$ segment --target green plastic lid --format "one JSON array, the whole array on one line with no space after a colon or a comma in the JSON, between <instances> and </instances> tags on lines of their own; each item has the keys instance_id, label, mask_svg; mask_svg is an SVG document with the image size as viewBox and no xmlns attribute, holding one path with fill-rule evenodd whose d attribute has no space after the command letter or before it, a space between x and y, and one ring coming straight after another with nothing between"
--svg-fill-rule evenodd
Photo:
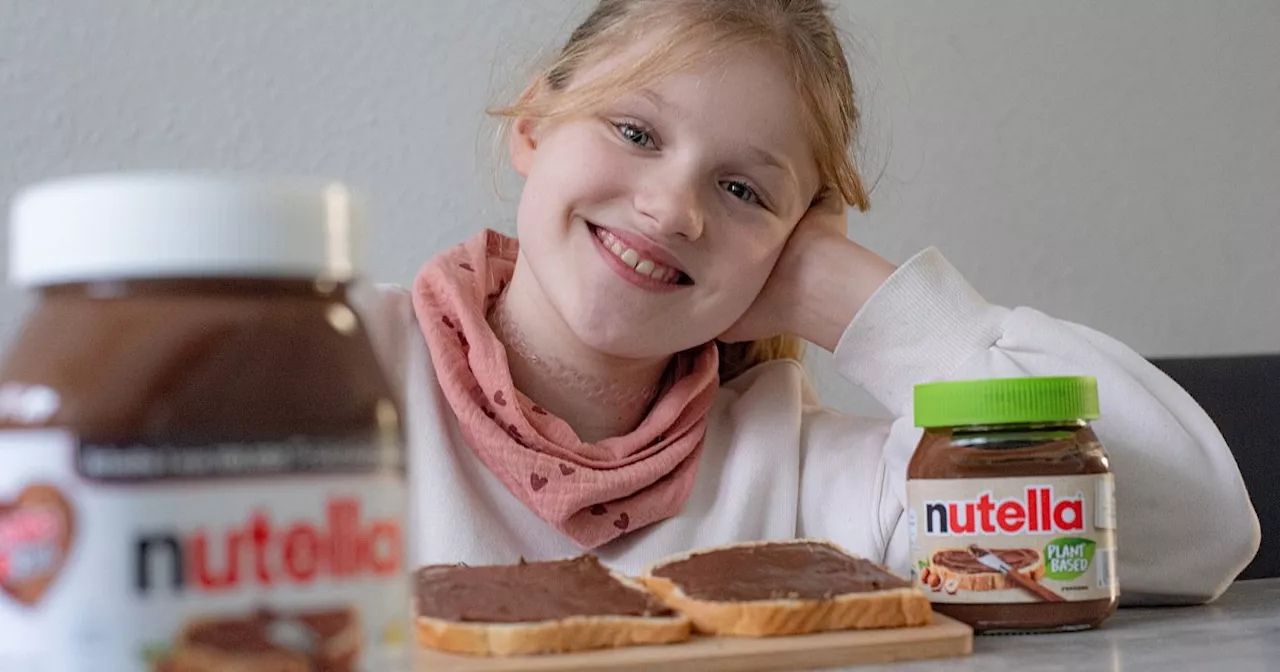
<instances>
[{"instance_id":1,"label":"green plastic lid","mask_svg":"<svg viewBox=\"0 0 1280 672\"><path fill-rule=\"evenodd\" d=\"M1090 376L1072 377L1030 377L929 383L916 385L914 389L914 414L916 426L926 428L980 425L1022 424L1099 418L1096 378Z\"/></svg>"}]
</instances>

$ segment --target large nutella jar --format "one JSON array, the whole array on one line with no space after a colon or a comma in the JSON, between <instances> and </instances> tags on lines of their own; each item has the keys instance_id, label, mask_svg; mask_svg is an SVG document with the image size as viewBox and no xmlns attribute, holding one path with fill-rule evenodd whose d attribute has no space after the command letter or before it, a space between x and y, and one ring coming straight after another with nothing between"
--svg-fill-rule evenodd
<instances>
[{"instance_id":1,"label":"large nutella jar","mask_svg":"<svg viewBox=\"0 0 1280 672\"><path fill-rule=\"evenodd\" d=\"M294 181L254 181L204 176L144 174L76 178L35 186L16 198L10 220L10 278L37 291L37 302L0 369L0 671L168 672L318 670L334 672L408 669L406 639L410 584L404 567L406 496L403 444L397 407L362 323L348 298L360 242L350 197L339 185Z\"/></svg>"},{"instance_id":2,"label":"large nutella jar","mask_svg":"<svg viewBox=\"0 0 1280 672\"><path fill-rule=\"evenodd\" d=\"M1067 631L1097 627L1115 611L1118 598L1113 480L1106 453L1088 423L1098 417L1097 382L1091 377L1052 377L928 383L915 387L915 423L925 430L908 469L909 528L912 578L926 585L935 610L970 624L977 632L998 633Z\"/></svg>"}]
</instances>

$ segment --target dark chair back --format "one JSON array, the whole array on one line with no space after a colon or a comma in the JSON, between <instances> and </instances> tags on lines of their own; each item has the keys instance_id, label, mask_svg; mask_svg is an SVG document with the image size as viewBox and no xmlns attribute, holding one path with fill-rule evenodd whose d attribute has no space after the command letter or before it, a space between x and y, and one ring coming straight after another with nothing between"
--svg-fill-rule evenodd
<instances>
[{"instance_id":1,"label":"dark chair back","mask_svg":"<svg viewBox=\"0 0 1280 672\"><path fill-rule=\"evenodd\" d=\"M1258 515L1261 529L1261 547L1253 562L1240 574L1240 579L1280 577L1280 354L1220 357L1151 358L1150 361L1181 385L1205 410L1218 426L1234 454Z\"/></svg>"}]
</instances>

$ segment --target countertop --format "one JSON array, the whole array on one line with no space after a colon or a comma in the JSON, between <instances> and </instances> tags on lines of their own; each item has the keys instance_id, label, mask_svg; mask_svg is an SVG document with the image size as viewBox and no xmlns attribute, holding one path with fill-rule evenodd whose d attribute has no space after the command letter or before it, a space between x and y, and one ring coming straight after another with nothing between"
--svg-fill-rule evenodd
<instances>
[{"instance_id":1,"label":"countertop","mask_svg":"<svg viewBox=\"0 0 1280 672\"><path fill-rule=\"evenodd\" d=\"M849 668L851 672L918 672L940 670L955 672L993 670L1094 672L1099 671L1131 672L1153 670L1221 670L1233 672L1280 671L1280 578L1235 582L1222 597L1207 606L1121 609L1098 630L1075 633L1016 636L975 636L973 654L969 657Z\"/></svg>"}]
</instances>

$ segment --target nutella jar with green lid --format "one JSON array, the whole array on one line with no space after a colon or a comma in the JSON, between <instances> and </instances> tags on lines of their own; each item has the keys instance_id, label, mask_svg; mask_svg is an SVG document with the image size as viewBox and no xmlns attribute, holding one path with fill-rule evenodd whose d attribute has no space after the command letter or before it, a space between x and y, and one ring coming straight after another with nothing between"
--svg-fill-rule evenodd
<instances>
[{"instance_id":1,"label":"nutella jar with green lid","mask_svg":"<svg viewBox=\"0 0 1280 672\"><path fill-rule=\"evenodd\" d=\"M962 621L983 633L1018 633L1080 630L1097 627L1114 613L1118 601L1114 491L1107 453L1088 424L1100 417L1096 381L1093 377L1039 377L943 382L918 385L914 391L915 424L925 430L908 468L908 518L912 578L923 585L937 611Z\"/></svg>"},{"instance_id":2,"label":"nutella jar with green lid","mask_svg":"<svg viewBox=\"0 0 1280 672\"><path fill-rule=\"evenodd\" d=\"M313 670L360 672L407 670L409 583L404 563L408 495L398 402L348 292L360 274L361 223L348 191L326 181L239 178L182 174L123 174L69 178L30 187L16 196L9 221L10 281L33 291L34 303L0 367L0 670L80 671Z\"/></svg>"}]
</instances>

